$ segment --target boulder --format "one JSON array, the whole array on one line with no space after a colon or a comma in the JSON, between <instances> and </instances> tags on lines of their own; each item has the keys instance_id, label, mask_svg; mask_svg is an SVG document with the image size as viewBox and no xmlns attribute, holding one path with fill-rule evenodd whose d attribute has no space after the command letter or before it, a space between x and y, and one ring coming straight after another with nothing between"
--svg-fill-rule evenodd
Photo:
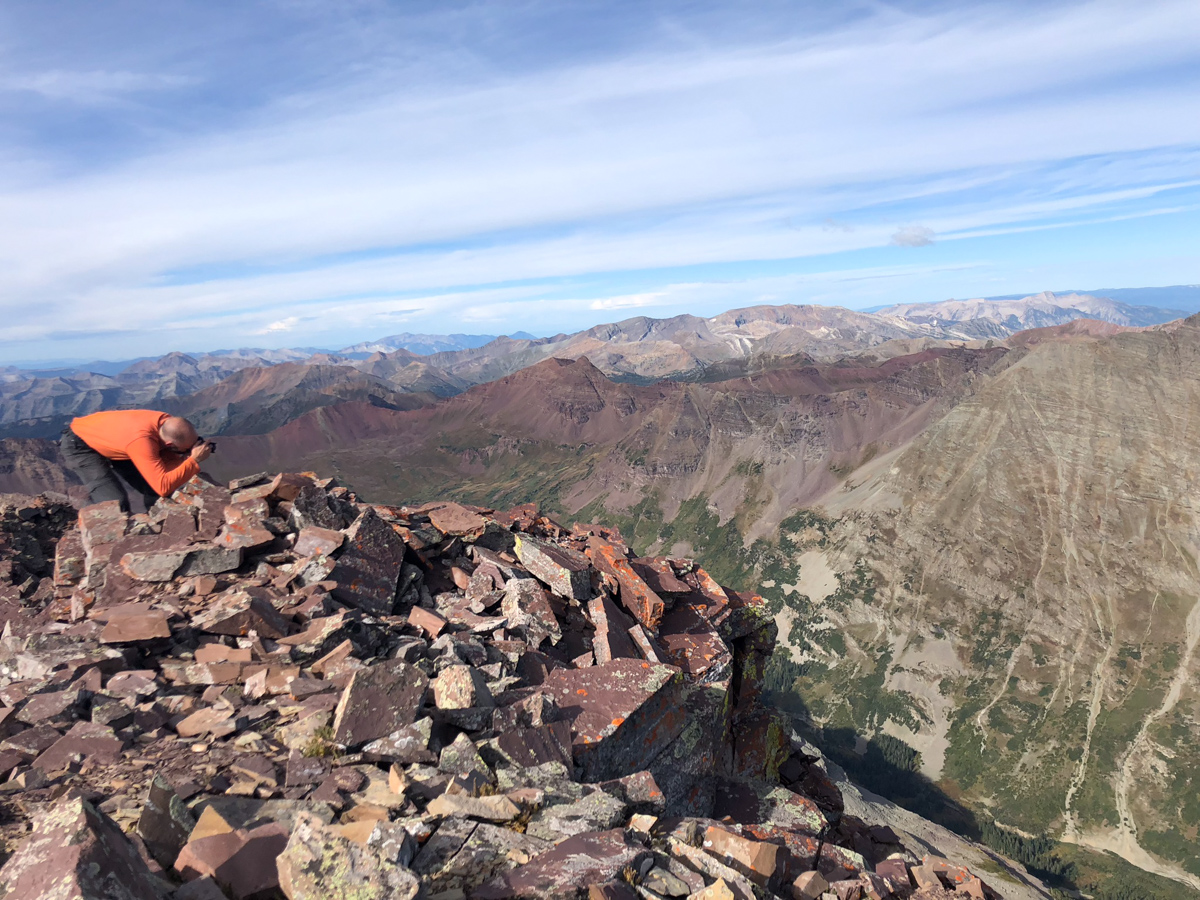
<instances>
[{"instance_id":1,"label":"boulder","mask_svg":"<svg viewBox=\"0 0 1200 900\"><path fill-rule=\"evenodd\" d=\"M560 596L585 602L591 595L591 564L584 554L519 533L516 538L515 547L516 555L527 570Z\"/></svg>"},{"instance_id":2,"label":"boulder","mask_svg":"<svg viewBox=\"0 0 1200 900\"><path fill-rule=\"evenodd\" d=\"M380 518L374 510L367 507L348 531L344 547L329 577L337 583L332 592L336 600L374 615L390 615L393 609L405 552L405 543L391 526Z\"/></svg>"},{"instance_id":3,"label":"boulder","mask_svg":"<svg viewBox=\"0 0 1200 900\"><path fill-rule=\"evenodd\" d=\"M172 786L159 774L154 778L137 824L137 832L156 861L168 868L178 856L195 825L195 818Z\"/></svg>"},{"instance_id":4,"label":"boulder","mask_svg":"<svg viewBox=\"0 0 1200 900\"><path fill-rule=\"evenodd\" d=\"M546 678L541 689L554 697L564 717L571 722L573 757L584 781L601 781L628 775L646 768L683 730L687 716L683 707L684 683L679 670L670 666L629 659L617 659L606 664L582 669L555 669Z\"/></svg>"},{"instance_id":5,"label":"boulder","mask_svg":"<svg viewBox=\"0 0 1200 900\"><path fill-rule=\"evenodd\" d=\"M483 673L474 667L463 665L454 665L443 668L433 684L433 693L436 706L442 710L456 710L480 707L494 707L494 702Z\"/></svg>"},{"instance_id":6,"label":"boulder","mask_svg":"<svg viewBox=\"0 0 1200 900\"><path fill-rule=\"evenodd\" d=\"M387 859L374 847L354 842L340 835L314 817L304 816L298 820L285 848L277 860L280 887L289 900L412 900L417 896L420 886L418 879L410 870Z\"/></svg>"},{"instance_id":7,"label":"boulder","mask_svg":"<svg viewBox=\"0 0 1200 900\"><path fill-rule=\"evenodd\" d=\"M152 874L134 846L115 823L82 798L60 799L35 819L32 832L0 870L0 897L24 900L164 900L168 887Z\"/></svg>"},{"instance_id":8,"label":"boulder","mask_svg":"<svg viewBox=\"0 0 1200 900\"><path fill-rule=\"evenodd\" d=\"M505 583L500 609L511 627L524 629L531 637L531 644L540 644L542 639L549 636L555 644L562 634L554 609L544 590L536 579L524 578L514 578Z\"/></svg>"}]
</instances>

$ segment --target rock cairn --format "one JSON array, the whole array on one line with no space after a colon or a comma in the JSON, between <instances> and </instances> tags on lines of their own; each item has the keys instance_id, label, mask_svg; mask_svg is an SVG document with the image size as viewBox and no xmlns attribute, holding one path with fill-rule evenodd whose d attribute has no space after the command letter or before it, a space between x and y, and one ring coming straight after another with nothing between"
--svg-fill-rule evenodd
<instances>
[{"instance_id":1,"label":"rock cairn","mask_svg":"<svg viewBox=\"0 0 1200 900\"><path fill-rule=\"evenodd\" d=\"M12 853L0 872L0 896L30 900L326 900L573 898L596 900L707 900L995 897L981 879L943 859L914 857L891 830L844 815L840 796L813 751L760 704L761 677L776 634L759 596L723 588L691 560L635 557L616 531L595 525L561 526L530 505L502 512L447 502L400 508L360 503L351 491L307 473L237 479L226 488L196 478L146 514L126 516L114 502L85 507L74 526L66 504L27 499L0 509L7 597L18 605L0 639L0 829Z\"/></svg>"}]
</instances>

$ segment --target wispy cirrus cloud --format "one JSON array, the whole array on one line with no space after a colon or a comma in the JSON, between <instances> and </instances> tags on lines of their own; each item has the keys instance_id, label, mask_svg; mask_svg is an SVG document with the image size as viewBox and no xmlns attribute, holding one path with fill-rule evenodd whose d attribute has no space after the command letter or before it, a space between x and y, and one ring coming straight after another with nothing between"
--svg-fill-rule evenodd
<instances>
[{"instance_id":1,"label":"wispy cirrus cloud","mask_svg":"<svg viewBox=\"0 0 1200 900\"><path fill-rule=\"evenodd\" d=\"M390 312L429 317L429 330L454 330L437 315L479 316L493 302L525 318L510 329L593 322L600 313L686 302L671 286L734 267L768 279L779 264L835 270L888 264L887 253L918 246L930 254L1028 228L1069 229L1187 206L1200 196L1200 6L1168 0L1131 9L1120 3L913 6L765 4L749 15L720 6L666 5L653 14L634 4L424 5L244 4L224 18L201 3L136 16L133 4L105 23L84 13L59 36L40 26L28 2L0 11L0 43L14 50L0 75L0 98L30 95L0 139L0 305L14 334L45 343L63 316L99 327L115 318L168 340L229 343L229 323L272 339L316 341L339 329L383 327ZM1121 253L1129 271L1147 271L1158 250L1132 229ZM75 134L69 109L89 107L88 131ZM914 271L905 290L944 289ZM1001 244L971 244L978 259L996 255ZM582 280L593 296L570 305ZM352 304L358 318L328 318ZM962 282L963 294L985 286L979 279Z\"/></svg>"},{"instance_id":2,"label":"wispy cirrus cloud","mask_svg":"<svg viewBox=\"0 0 1200 900\"><path fill-rule=\"evenodd\" d=\"M111 102L127 95L159 91L168 91L195 84L198 79L182 75L97 70L93 71L48 70L30 74L0 77L0 91L33 93L48 99L86 104Z\"/></svg>"}]
</instances>

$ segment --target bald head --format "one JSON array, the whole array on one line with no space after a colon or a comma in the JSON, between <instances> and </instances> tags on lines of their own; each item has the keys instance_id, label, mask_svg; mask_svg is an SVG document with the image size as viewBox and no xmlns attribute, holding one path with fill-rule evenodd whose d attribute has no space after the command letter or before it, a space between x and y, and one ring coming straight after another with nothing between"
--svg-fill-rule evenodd
<instances>
[{"instance_id":1,"label":"bald head","mask_svg":"<svg viewBox=\"0 0 1200 900\"><path fill-rule=\"evenodd\" d=\"M160 426L159 433L163 440L174 448L183 451L189 451L196 443L199 436L193 425L187 420L181 417L170 416Z\"/></svg>"}]
</instances>

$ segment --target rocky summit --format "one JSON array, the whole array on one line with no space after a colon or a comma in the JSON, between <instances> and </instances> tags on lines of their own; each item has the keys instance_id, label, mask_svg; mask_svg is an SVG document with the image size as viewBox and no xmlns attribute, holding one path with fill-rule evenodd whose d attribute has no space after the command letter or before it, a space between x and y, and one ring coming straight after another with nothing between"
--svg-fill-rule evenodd
<instances>
[{"instance_id":1,"label":"rocky summit","mask_svg":"<svg viewBox=\"0 0 1200 900\"><path fill-rule=\"evenodd\" d=\"M774 646L775 626L759 596L723 588L690 559L635 557L617 531L595 525L562 526L528 505L504 512L447 502L395 507L360 503L352 491L310 473L241 478L224 487L197 478L144 514L126 516L114 501L74 511L63 499L7 497L0 509L0 598L6 623L0 645L0 825L7 860L0 870L0 898L7 900L367 900L397 898L704 900L999 897L979 876L891 830L848 815L818 751L795 736L759 701L764 665Z\"/></svg>"}]
</instances>

